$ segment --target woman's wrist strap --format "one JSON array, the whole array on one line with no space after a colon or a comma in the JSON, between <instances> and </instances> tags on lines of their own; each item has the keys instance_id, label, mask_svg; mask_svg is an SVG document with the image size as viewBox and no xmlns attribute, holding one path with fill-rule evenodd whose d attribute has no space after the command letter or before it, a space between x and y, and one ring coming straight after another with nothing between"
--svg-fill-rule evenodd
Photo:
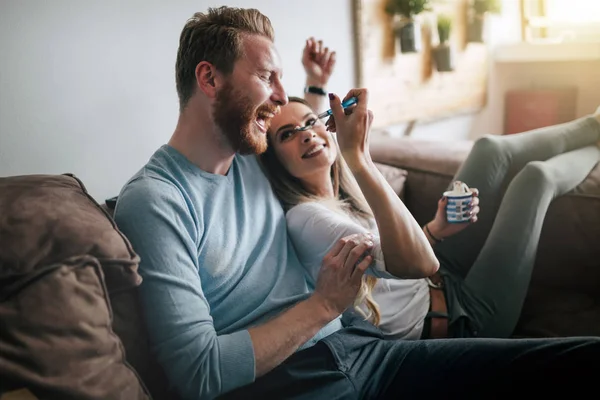
<instances>
[{"instance_id":1,"label":"woman's wrist strap","mask_svg":"<svg viewBox=\"0 0 600 400\"><path fill-rule=\"evenodd\" d=\"M426 224L425 227L425 229L428 235L437 243L440 243L444 240L438 238L432 234L428 226L428 224Z\"/></svg>"},{"instance_id":2,"label":"woman's wrist strap","mask_svg":"<svg viewBox=\"0 0 600 400\"><path fill-rule=\"evenodd\" d=\"M325 96L327 95L327 93L322 87L314 86L313 86L310 85L305 87L305 93L309 93L318 95Z\"/></svg>"}]
</instances>

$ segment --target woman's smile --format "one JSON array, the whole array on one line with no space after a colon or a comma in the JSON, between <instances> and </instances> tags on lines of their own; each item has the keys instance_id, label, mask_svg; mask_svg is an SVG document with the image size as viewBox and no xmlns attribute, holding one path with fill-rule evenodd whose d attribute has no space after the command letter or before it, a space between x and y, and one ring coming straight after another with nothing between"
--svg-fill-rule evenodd
<instances>
[{"instance_id":1,"label":"woman's smile","mask_svg":"<svg viewBox=\"0 0 600 400\"><path fill-rule=\"evenodd\" d=\"M303 154L302 158L312 158L317 156L320 154L322 154L324 149L325 149L326 145L325 143L320 143L312 146L311 147L308 151Z\"/></svg>"}]
</instances>

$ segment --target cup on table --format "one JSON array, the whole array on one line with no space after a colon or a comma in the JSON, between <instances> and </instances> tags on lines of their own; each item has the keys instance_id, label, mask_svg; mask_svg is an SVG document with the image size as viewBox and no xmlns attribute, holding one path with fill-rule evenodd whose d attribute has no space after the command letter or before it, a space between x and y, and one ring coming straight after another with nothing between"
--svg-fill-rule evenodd
<instances>
[{"instance_id":1,"label":"cup on table","mask_svg":"<svg viewBox=\"0 0 600 400\"><path fill-rule=\"evenodd\" d=\"M448 223L462 223L469 222L471 216L469 215L470 209L470 204L473 197L472 192L466 193L458 194L453 191L447 191L443 193L447 200L446 208L447 218Z\"/></svg>"}]
</instances>

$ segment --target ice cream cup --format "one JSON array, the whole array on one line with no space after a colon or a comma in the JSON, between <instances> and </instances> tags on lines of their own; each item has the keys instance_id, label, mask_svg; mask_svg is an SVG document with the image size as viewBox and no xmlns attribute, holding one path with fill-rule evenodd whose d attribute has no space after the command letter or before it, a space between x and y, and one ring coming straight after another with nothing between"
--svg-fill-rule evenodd
<instances>
[{"instance_id":1,"label":"ice cream cup","mask_svg":"<svg viewBox=\"0 0 600 400\"><path fill-rule=\"evenodd\" d=\"M443 193L447 200L446 208L447 218L448 223L464 223L469 222L471 215L469 215L471 209L470 204L473 196L472 192L466 193L457 193L454 191L447 191Z\"/></svg>"}]
</instances>

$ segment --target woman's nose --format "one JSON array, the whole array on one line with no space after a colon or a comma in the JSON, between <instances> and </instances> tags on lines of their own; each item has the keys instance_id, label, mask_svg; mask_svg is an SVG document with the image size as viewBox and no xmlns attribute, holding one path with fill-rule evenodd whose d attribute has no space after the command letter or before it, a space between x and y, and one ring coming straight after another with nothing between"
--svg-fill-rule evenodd
<instances>
[{"instance_id":1,"label":"woman's nose","mask_svg":"<svg viewBox=\"0 0 600 400\"><path fill-rule=\"evenodd\" d=\"M312 138L316 137L316 133L311 129L308 130L303 132L303 142L309 142Z\"/></svg>"}]
</instances>

